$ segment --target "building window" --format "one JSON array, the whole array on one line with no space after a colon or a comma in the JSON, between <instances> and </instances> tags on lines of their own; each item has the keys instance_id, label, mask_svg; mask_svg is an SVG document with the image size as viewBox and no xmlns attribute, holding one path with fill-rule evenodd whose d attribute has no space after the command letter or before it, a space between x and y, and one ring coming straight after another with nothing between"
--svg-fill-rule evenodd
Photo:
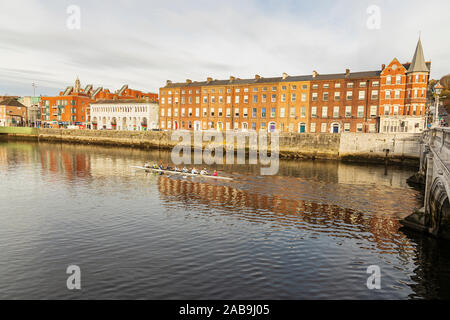
<instances>
[{"instance_id":1,"label":"building window","mask_svg":"<svg viewBox=\"0 0 450 320\"><path fill-rule=\"evenodd\" d=\"M266 117L266 108L261 108L261 117L264 118Z\"/></svg>"},{"instance_id":2,"label":"building window","mask_svg":"<svg viewBox=\"0 0 450 320\"><path fill-rule=\"evenodd\" d=\"M283 118L285 117L285 109L286 108L282 107L280 109L280 117Z\"/></svg>"},{"instance_id":3,"label":"building window","mask_svg":"<svg viewBox=\"0 0 450 320\"><path fill-rule=\"evenodd\" d=\"M257 108L253 108L252 111L252 118L256 118L257 116Z\"/></svg>"},{"instance_id":4,"label":"building window","mask_svg":"<svg viewBox=\"0 0 450 320\"><path fill-rule=\"evenodd\" d=\"M321 132L324 133L327 131L327 123L322 123L321 126Z\"/></svg>"},{"instance_id":5,"label":"building window","mask_svg":"<svg viewBox=\"0 0 450 320\"><path fill-rule=\"evenodd\" d=\"M333 109L333 118L339 118L339 106L335 106Z\"/></svg>"},{"instance_id":6,"label":"building window","mask_svg":"<svg viewBox=\"0 0 450 320\"><path fill-rule=\"evenodd\" d=\"M317 106L316 108L315 106L311 108L311 117L315 118L316 116L317 118Z\"/></svg>"},{"instance_id":7,"label":"building window","mask_svg":"<svg viewBox=\"0 0 450 320\"><path fill-rule=\"evenodd\" d=\"M301 117L304 118L306 117L306 107L302 106L304 107L301 107Z\"/></svg>"},{"instance_id":8,"label":"building window","mask_svg":"<svg viewBox=\"0 0 450 320\"><path fill-rule=\"evenodd\" d=\"M376 124L372 123L370 123L369 126L369 132L371 133L375 133L376 131Z\"/></svg>"},{"instance_id":9,"label":"building window","mask_svg":"<svg viewBox=\"0 0 450 320\"><path fill-rule=\"evenodd\" d=\"M323 95L323 101L328 101L328 96L329 96L328 92L324 92Z\"/></svg>"},{"instance_id":10,"label":"building window","mask_svg":"<svg viewBox=\"0 0 450 320\"><path fill-rule=\"evenodd\" d=\"M363 124L361 123L357 123L357 132L362 132L363 130Z\"/></svg>"},{"instance_id":11,"label":"building window","mask_svg":"<svg viewBox=\"0 0 450 320\"><path fill-rule=\"evenodd\" d=\"M391 94L390 90L386 90L385 95L385 99L391 99Z\"/></svg>"},{"instance_id":12,"label":"building window","mask_svg":"<svg viewBox=\"0 0 450 320\"><path fill-rule=\"evenodd\" d=\"M334 95L334 100L336 101L340 101L340 92L335 92Z\"/></svg>"},{"instance_id":13,"label":"building window","mask_svg":"<svg viewBox=\"0 0 450 320\"><path fill-rule=\"evenodd\" d=\"M344 123L344 132L350 132L350 123Z\"/></svg>"},{"instance_id":14,"label":"building window","mask_svg":"<svg viewBox=\"0 0 450 320\"><path fill-rule=\"evenodd\" d=\"M301 96L301 100L302 102L306 102L307 98L307 97L306 93L302 93Z\"/></svg>"},{"instance_id":15,"label":"building window","mask_svg":"<svg viewBox=\"0 0 450 320\"><path fill-rule=\"evenodd\" d=\"M400 99L400 90L395 90L395 99Z\"/></svg>"},{"instance_id":16,"label":"building window","mask_svg":"<svg viewBox=\"0 0 450 320\"><path fill-rule=\"evenodd\" d=\"M248 97L248 95L245 95L244 98L244 103L248 103L249 102Z\"/></svg>"},{"instance_id":17,"label":"building window","mask_svg":"<svg viewBox=\"0 0 450 320\"><path fill-rule=\"evenodd\" d=\"M295 117L295 107L291 107L290 110L290 117L293 118Z\"/></svg>"},{"instance_id":18,"label":"building window","mask_svg":"<svg viewBox=\"0 0 450 320\"><path fill-rule=\"evenodd\" d=\"M312 101L317 101L318 97L318 93L317 92L313 92L315 93L312 93Z\"/></svg>"},{"instance_id":19,"label":"building window","mask_svg":"<svg viewBox=\"0 0 450 320\"><path fill-rule=\"evenodd\" d=\"M359 99L360 101L365 99L365 91L361 90L363 91L359 91Z\"/></svg>"},{"instance_id":20,"label":"building window","mask_svg":"<svg viewBox=\"0 0 450 320\"><path fill-rule=\"evenodd\" d=\"M346 106L345 109L345 116L346 118L350 118L351 116L351 111L352 107L350 106Z\"/></svg>"},{"instance_id":21,"label":"building window","mask_svg":"<svg viewBox=\"0 0 450 320\"><path fill-rule=\"evenodd\" d=\"M357 113L357 117L359 118L363 118L364 116L364 106L358 106Z\"/></svg>"},{"instance_id":22,"label":"building window","mask_svg":"<svg viewBox=\"0 0 450 320\"><path fill-rule=\"evenodd\" d=\"M262 102L265 103L266 103L267 99L267 95L265 94L263 94L262 97Z\"/></svg>"},{"instance_id":23,"label":"building window","mask_svg":"<svg viewBox=\"0 0 450 320\"><path fill-rule=\"evenodd\" d=\"M377 116L377 106L371 106L370 109L370 117L372 117L373 118Z\"/></svg>"},{"instance_id":24,"label":"building window","mask_svg":"<svg viewBox=\"0 0 450 320\"><path fill-rule=\"evenodd\" d=\"M227 118L231 117L231 108L227 108L226 111L226 116Z\"/></svg>"},{"instance_id":25,"label":"building window","mask_svg":"<svg viewBox=\"0 0 450 320\"><path fill-rule=\"evenodd\" d=\"M391 81L391 76L387 76L386 79L386 83L387 85L391 85L392 79Z\"/></svg>"},{"instance_id":26,"label":"building window","mask_svg":"<svg viewBox=\"0 0 450 320\"><path fill-rule=\"evenodd\" d=\"M327 118L328 112L328 108L327 106L323 106L322 109L322 118Z\"/></svg>"},{"instance_id":27,"label":"building window","mask_svg":"<svg viewBox=\"0 0 450 320\"><path fill-rule=\"evenodd\" d=\"M257 99L258 101L257 96L257 95L253 95L253 103L257 103Z\"/></svg>"},{"instance_id":28,"label":"building window","mask_svg":"<svg viewBox=\"0 0 450 320\"><path fill-rule=\"evenodd\" d=\"M347 100L352 100L353 94L353 92L351 91L347 91L347 95L346 96Z\"/></svg>"},{"instance_id":29,"label":"building window","mask_svg":"<svg viewBox=\"0 0 450 320\"><path fill-rule=\"evenodd\" d=\"M248 108L243 108L243 117L247 118L248 114Z\"/></svg>"},{"instance_id":30,"label":"building window","mask_svg":"<svg viewBox=\"0 0 450 320\"><path fill-rule=\"evenodd\" d=\"M276 94L272 94L271 102L273 103L276 102Z\"/></svg>"},{"instance_id":31,"label":"building window","mask_svg":"<svg viewBox=\"0 0 450 320\"><path fill-rule=\"evenodd\" d=\"M235 108L235 117L239 117L239 108Z\"/></svg>"},{"instance_id":32,"label":"building window","mask_svg":"<svg viewBox=\"0 0 450 320\"><path fill-rule=\"evenodd\" d=\"M271 116L270 114L271 118L275 118L276 114L276 108L272 107L271 110Z\"/></svg>"},{"instance_id":33,"label":"building window","mask_svg":"<svg viewBox=\"0 0 450 320\"><path fill-rule=\"evenodd\" d=\"M293 93L291 95L291 102L295 102L296 100L296 95L297 94Z\"/></svg>"},{"instance_id":34,"label":"building window","mask_svg":"<svg viewBox=\"0 0 450 320\"><path fill-rule=\"evenodd\" d=\"M316 131L316 124L315 123L311 123L310 130L311 133L315 133Z\"/></svg>"},{"instance_id":35,"label":"building window","mask_svg":"<svg viewBox=\"0 0 450 320\"><path fill-rule=\"evenodd\" d=\"M222 108L219 108L218 111L218 116L221 117L223 116L223 112Z\"/></svg>"}]
</instances>

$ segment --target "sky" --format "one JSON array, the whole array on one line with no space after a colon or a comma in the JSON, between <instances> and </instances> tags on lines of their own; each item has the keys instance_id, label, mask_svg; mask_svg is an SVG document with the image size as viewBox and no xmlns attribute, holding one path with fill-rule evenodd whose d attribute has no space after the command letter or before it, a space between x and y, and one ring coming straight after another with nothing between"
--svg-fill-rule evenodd
<instances>
[{"instance_id":1,"label":"sky","mask_svg":"<svg viewBox=\"0 0 450 320\"><path fill-rule=\"evenodd\" d=\"M0 95L33 95L32 82L36 84L36 95L57 95L79 77L83 86L90 84L116 91L126 84L131 88L156 93L167 81L182 82L188 79L203 81L208 77L215 79L228 79L231 75L241 78L253 78L255 74L265 77L281 76L283 72L293 75L309 75L315 69L320 74L345 72L346 68L355 71L378 70L394 58L402 62L411 61L420 34L426 58L432 61L431 77L436 79L450 73L450 26L448 22L450 4L448 0L411 1L395 0L323 0L305 1L283 0L193 0L149 1L127 0L106 1L58 0L0 0Z\"/></svg>"}]
</instances>

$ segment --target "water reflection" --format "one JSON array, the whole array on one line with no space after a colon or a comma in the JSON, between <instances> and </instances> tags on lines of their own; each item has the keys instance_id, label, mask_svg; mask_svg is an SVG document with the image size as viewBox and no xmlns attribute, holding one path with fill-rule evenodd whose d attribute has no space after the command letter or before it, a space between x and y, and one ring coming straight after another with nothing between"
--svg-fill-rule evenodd
<instances>
[{"instance_id":1,"label":"water reflection","mask_svg":"<svg viewBox=\"0 0 450 320\"><path fill-rule=\"evenodd\" d=\"M170 177L132 170L131 166L161 160L170 164L170 153L120 148L17 142L0 144L0 178L9 185L1 184L0 194L21 188L14 183L34 185L45 188L29 197L14 193L0 198L0 208L10 207L0 215L0 248L0 279L13 278L2 287L16 289L17 297L21 297L18 287L25 288L11 271L13 265L20 265L19 245L23 245L31 255L36 241L32 235L17 242L20 225L23 231L44 217L54 229L44 231L54 237L41 243L39 252L49 252L42 263L61 259L58 253L66 246L79 251L79 258L96 267L98 256L118 268L142 269L142 264L148 265L149 253L159 256L165 267L156 268L158 259L150 257L155 269L144 278L154 287L118 282L122 295L103 286L109 271L102 269L89 276L98 288L87 293L97 298L140 297L143 292L151 292L149 298L309 298L448 298L450 285L449 248L437 240L403 232L398 221L421 204L420 192L407 187L405 180L415 171L408 169L379 166L313 161L281 161L278 176L259 177L259 166L217 165L220 172L235 177L233 181L207 181L197 178ZM371 264L381 264L384 290L378 293L366 290L364 268ZM73 214L70 218L52 211L51 207L64 207ZM205 250L222 253L226 260L211 260ZM34 208L33 217L25 215L24 206ZM227 267L227 279L218 279L215 270L220 274ZM32 274L32 266L22 265L23 274ZM66 230L62 222L69 219L72 228ZM206 282L203 286L194 287L193 280ZM102 246L102 239L111 239L106 248ZM65 296L56 289L49 295ZM6 230L9 220L17 224ZM75 244L67 242L67 237L73 237ZM253 265L255 254L258 258L258 266ZM0 290L0 297L10 295ZM125 262L118 257L129 256Z\"/></svg>"}]
</instances>

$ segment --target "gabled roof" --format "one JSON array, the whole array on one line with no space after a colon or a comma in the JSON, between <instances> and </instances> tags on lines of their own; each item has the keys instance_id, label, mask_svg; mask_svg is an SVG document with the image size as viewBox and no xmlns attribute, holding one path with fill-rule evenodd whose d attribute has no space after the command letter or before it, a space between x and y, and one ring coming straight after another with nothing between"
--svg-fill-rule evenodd
<instances>
[{"instance_id":1,"label":"gabled roof","mask_svg":"<svg viewBox=\"0 0 450 320\"><path fill-rule=\"evenodd\" d=\"M421 39L419 38L413 58L408 70L408 73L419 72L428 72L430 71L426 64L424 57L423 50L421 42Z\"/></svg>"},{"instance_id":2,"label":"gabled roof","mask_svg":"<svg viewBox=\"0 0 450 320\"><path fill-rule=\"evenodd\" d=\"M17 99L13 98L7 98L0 102L0 105L5 106L22 107L26 108L26 106L19 102Z\"/></svg>"}]
</instances>

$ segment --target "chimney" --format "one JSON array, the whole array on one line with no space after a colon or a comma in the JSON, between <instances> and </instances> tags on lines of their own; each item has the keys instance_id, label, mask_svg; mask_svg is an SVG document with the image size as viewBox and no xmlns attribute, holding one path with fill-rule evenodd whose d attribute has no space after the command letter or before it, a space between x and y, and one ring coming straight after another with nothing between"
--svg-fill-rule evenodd
<instances>
[{"instance_id":1,"label":"chimney","mask_svg":"<svg viewBox=\"0 0 450 320\"><path fill-rule=\"evenodd\" d=\"M210 77L207 78L207 83L213 82L211 81L214 80Z\"/></svg>"},{"instance_id":2,"label":"chimney","mask_svg":"<svg viewBox=\"0 0 450 320\"><path fill-rule=\"evenodd\" d=\"M384 64L381 65L381 70L383 71L385 69L386 65Z\"/></svg>"},{"instance_id":3,"label":"chimney","mask_svg":"<svg viewBox=\"0 0 450 320\"><path fill-rule=\"evenodd\" d=\"M259 80L261 78L259 74L258 76L257 73L255 76L255 80Z\"/></svg>"},{"instance_id":4,"label":"chimney","mask_svg":"<svg viewBox=\"0 0 450 320\"><path fill-rule=\"evenodd\" d=\"M166 85L172 84L172 81L171 80L167 80L166 83Z\"/></svg>"},{"instance_id":5,"label":"chimney","mask_svg":"<svg viewBox=\"0 0 450 320\"><path fill-rule=\"evenodd\" d=\"M313 70L312 74L313 78L316 78L318 74L319 73L315 70Z\"/></svg>"},{"instance_id":6,"label":"chimney","mask_svg":"<svg viewBox=\"0 0 450 320\"><path fill-rule=\"evenodd\" d=\"M186 83L188 84L191 84L192 82L192 80L188 79L186 79Z\"/></svg>"},{"instance_id":7,"label":"chimney","mask_svg":"<svg viewBox=\"0 0 450 320\"><path fill-rule=\"evenodd\" d=\"M284 80L288 78L290 76L288 74L284 72L282 75L282 79Z\"/></svg>"},{"instance_id":8,"label":"chimney","mask_svg":"<svg viewBox=\"0 0 450 320\"><path fill-rule=\"evenodd\" d=\"M147 96L145 96L145 101L148 102L149 102L149 97Z\"/></svg>"},{"instance_id":9,"label":"chimney","mask_svg":"<svg viewBox=\"0 0 450 320\"><path fill-rule=\"evenodd\" d=\"M236 79L235 78L234 76L230 76L230 82L232 82Z\"/></svg>"},{"instance_id":10,"label":"chimney","mask_svg":"<svg viewBox=\"0 0 450 320\"><path fill-rule=\"evenodd\" d=\"M345 76L346 78L349 77L350 73L350 69L346 69Z\"/></svg>"}]
</instances>

